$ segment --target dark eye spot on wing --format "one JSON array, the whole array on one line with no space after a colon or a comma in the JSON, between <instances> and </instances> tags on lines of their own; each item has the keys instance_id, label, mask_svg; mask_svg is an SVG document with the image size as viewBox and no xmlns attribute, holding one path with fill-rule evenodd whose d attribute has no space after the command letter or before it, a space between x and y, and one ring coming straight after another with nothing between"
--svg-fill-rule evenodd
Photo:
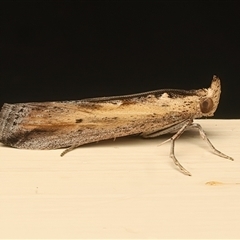
<instances>
[{"instance_id":1,"label":"dark eye spot on wing","mask_svg":"<svg viewBox=\"0 0 240 240\"><path fill-rule=\"evenodd\" d=\"M76 123L80 123L84 120L82 119L76 119L75 121Z\"/></svg>"}]
</instances>

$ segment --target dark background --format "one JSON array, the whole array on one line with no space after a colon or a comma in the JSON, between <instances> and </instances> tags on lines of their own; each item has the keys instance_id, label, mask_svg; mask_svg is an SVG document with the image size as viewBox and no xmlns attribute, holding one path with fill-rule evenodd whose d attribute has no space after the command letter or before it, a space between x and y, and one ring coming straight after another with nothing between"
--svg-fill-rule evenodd
<instances>
[{"instance_id":1,"label":"dark background","mask_svg":"<svg viewBox=\"0 0 240 240\"><path fill-rule=\"evenodd\" d=\"M239 1L111 1L0 1L0 91L0 108L4 102L12 103L17 102L65 100L80 99L90 97L116 95L134 93L164 88L196 89L209 87L213 74L218 75L222 81L222 96L215 118L240 118L239 82L240 76L240 6Z\"/></svg>"}]
</instances>

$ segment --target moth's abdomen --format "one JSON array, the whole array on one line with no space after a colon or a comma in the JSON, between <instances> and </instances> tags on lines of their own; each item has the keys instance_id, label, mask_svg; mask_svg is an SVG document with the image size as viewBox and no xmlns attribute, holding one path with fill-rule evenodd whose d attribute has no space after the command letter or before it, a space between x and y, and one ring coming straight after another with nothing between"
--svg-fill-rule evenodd
<instances>
[{"instance_id":1,"label":"moth's abdomen","mask_svg":"<svg viewBox=\"0 0 240 240\"><path fill-rule=\"evenodd\" d=\"M39 104L34 105L28 104L4 104L1 111L0 116L0 142L8 146L17 148L34 149L53 149L70 146L75 139L71 138L71 125L62 123L62 126L55 124L48 124L48 117L44 115L39 123L33 118L39 113L41 113L40 109L48 109L43 107ZM79 131L75 133L79 135Z\"/></svg>"},{"instance_id":2,"label":"moth's abdomen","mask_svg":"<svg viewBox=\"0 0 240 240\"><path fill-rule=\"evenodd\" d=\"M5 145L17 148L32 149L50 149L65 148L74 145L81 145L98 141L126 136L135 134L139 134L143 132L154 132L173 125L182 120L182 113L175 114L171 113L169 114L173 117L165 118L160 114L147 114L143 116L143 113L138 111L136 115L132 115L126 118L126 112L116 112L116 115L109 117L104 116L100 114L89 114L84 111L73 111L67 110L60 104L57 108L53 108L47 104L12 104L14 105L6 104L2 107L1 116L1 136L0 141ZM59 112L61 109L61 115ZM184 117L189 118L189 116Z\"/></svg>"}]
</instances>

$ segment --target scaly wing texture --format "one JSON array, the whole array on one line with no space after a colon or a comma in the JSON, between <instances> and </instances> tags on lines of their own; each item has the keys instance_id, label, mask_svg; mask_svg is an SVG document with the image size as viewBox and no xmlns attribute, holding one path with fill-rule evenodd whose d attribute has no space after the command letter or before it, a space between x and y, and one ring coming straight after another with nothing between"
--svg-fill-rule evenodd
<instances>
[{"instance_id":1,"label":"scaly wing texture","mask_svg":"<svg viewBox=\"0 0 240 240\"><path fill-rule=\"evenodd\" d=\"M101 140L120 137L135 134L153 132L168 128L189 119L197 118L204 115L201 108L202 99L209 98L218 99L213 101L215 105L212 110L205 115L211 116L216 109L219 100L220 92L220 80L216 78L212 83L211 88L205 89L186 91L176 90L163 90L139 94L116 97L88 99L79 101L51 102L36 103L4 104L0 114L0 141L7 145L19 148L38 149L52 149L84 144Z\"/></svg>"}]
</instances>

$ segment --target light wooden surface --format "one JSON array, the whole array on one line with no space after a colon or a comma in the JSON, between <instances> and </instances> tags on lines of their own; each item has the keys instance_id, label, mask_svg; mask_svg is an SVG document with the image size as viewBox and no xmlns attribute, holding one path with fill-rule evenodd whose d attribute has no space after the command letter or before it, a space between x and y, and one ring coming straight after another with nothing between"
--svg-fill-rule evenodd
<instances>
[{"instance_id":1,"label":"light wooden surface","mask_svg":"<svg viewBox=\"0 0 240 240\"><path fill-rule=\"evenodd\" d=\"M169 136L163 136L157 139L147 140L136 138L126 138L96 143L84 146L69 153L63 157L59 156L62 150L41 151L29 150L19 150L0 146L0 238L7 238L240 238L240 120L198 120L214 145L218 149L234 158L234 162L219 157L211 153L206 143L201 139L196 131L186 133L176 142L176 155L183 166L193 173L191 177L186 176L179 172L169 156L170 143L158 147L158 145Z\"/></svg>"}]
</instances>

